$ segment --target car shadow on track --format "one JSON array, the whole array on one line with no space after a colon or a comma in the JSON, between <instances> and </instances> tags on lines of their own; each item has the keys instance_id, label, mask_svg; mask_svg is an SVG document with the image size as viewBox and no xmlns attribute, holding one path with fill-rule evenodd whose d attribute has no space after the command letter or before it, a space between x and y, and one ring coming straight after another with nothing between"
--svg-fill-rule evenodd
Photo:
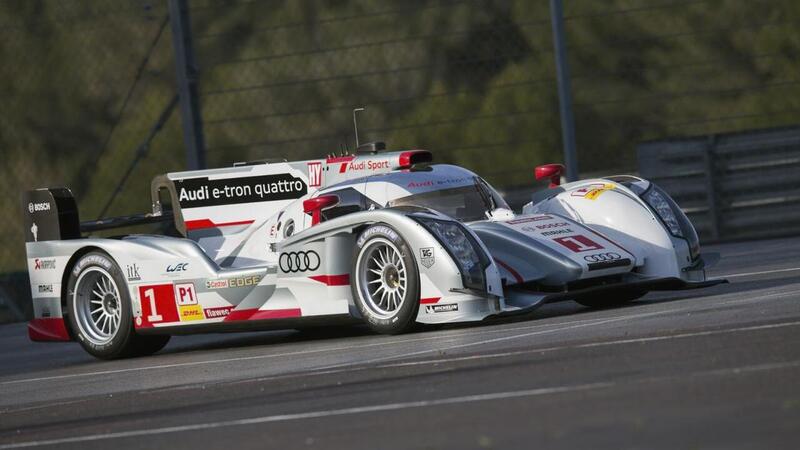
<instances>
[{"instance_id":1,"label":"car shadow on track","mask_svg":"<svg viewBox=\"0 0 800 450\"><path fill-rule=\"evenodd\" d=\"M526 315L486 321L432 326L422 326L412 334L490 326L532 321L559 317L578 316L602 310L624 310L628 308L639 308L643 306L694 299L699 302L706 297L773 288L789 284L800 283L800 276L790 276L766 280L738 281L709 288L693 290L652 292L640 299L627 304L603 308L590 308L571 301L566 301L545 305ZM376 339L386 337L374 333L364 325L342 325L338 326L317 327L295 330L248 333L242 336L230 337L215 341L208 341L208 334L204 342L198 343L191 342L195 337L177 337L161 354L171 354L197 351L218 350L296 343L365 337L369 336Z\"/></svg>"}]
</instances>

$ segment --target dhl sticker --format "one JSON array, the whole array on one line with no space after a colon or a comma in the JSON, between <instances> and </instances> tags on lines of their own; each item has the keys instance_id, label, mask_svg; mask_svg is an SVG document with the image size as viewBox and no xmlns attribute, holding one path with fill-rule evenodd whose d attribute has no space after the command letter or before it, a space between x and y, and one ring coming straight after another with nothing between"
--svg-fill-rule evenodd
<instances>
[{"instance_id":1,"label":"dhl sticker","mask_svg":"<svg viewBox=\"0 0 800 450\"><path fill-rule=\"evenodd\" d=\"M179 306L179 313L180 321L192 321L201 320L205 319L202 307L199 305L191 305L187 306Z\"/></svg>"},{"instance_id":2,"label":"dhl sticker","mask_svg":"<svg viewBox=\"0 0 800 450\"><path fill-rule=\"evenodd\" d=\"M581 197L591 200L595 200L603 193L610 190L612 190L616 187L612 184L595 184L593 185L587 186L576 190L571 193L572 196Z\"/></svg>"}]
</instances>

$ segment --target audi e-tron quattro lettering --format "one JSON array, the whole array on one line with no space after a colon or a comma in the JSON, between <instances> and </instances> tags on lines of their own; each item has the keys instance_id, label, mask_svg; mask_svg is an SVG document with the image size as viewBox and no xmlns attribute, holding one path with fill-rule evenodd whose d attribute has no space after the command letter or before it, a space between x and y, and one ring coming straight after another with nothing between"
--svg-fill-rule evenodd
<instances>
[{"instance_id":1,"label":"audi e-tron quattro lettering","mask_svg":"<svg viewBox=\"0 0 800 450\"><path fill-rule=\"evenodd\" d=\"M417 324L440 324L527 313L546 302L572 299L589 306L605 306L633 300L652 290L704 287L720 281L706 280L704 269L711 258L700 254L698 238L689 220L664 191L648 181L626 175L558 184L561 165L538 166L536 178L552 178L551 187L536 193L519 214L512 211L500 194L478 175L458 166L431 163L431 152L420 150L382 152L379 145L366 145L352 155L297 162L254 163L225 168L173 173L157 176L151 183L152 213L80 222L74 196L65 188L37 189L24 193L26 246L35 318L28 325L33 340L76 340L91 354L104 359L153 353L164 346L172 334L304 327L311 324L365 323L379 333L400 333ZM96 237L101 230L147 223L161 223L164 235L128 235L111 238Z\"/></svg>"}]
</instances>

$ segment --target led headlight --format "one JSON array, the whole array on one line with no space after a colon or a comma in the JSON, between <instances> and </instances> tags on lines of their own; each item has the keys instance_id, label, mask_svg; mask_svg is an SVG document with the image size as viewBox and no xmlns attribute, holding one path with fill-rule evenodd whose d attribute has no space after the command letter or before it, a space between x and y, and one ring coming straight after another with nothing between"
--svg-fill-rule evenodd
<instances>
[{"instance_id":1,"label":"led headlight","mask_svg":"<svg viewBox=\"0 0 800 450\"><path fill-rule=\"evenodd\" d=\"M670 205L667 201L664 194L657 188L651 188L644 196L644 200L654 209L672 234L678 237L683 237L682 231L675 214Z\"/></svg>"},{"instance_id":2,"label":"led headlight","mask_svg":"<svg viewBox=\"0 0 800 450\"><path fill-rule=\"evenodd\" d=\"M699 256L699 240L696 231L689 220L683 212L670 196L655 184L651 183L650 187L642 196L643 200L653 209L673 236L685 239L689 245L690 253L693 260Z\"/></svg>"},{"instance_id":3,"label":"led headlight","mask_svg":"<svg viewBox=\"0 0 800 450\"><path fill-rule=\"evenodd\" d=\"M413 217L434 235L445 248L459 267L464 287L485 291L485 269L489 264L488 257L486 257L473 237L458 222L433 219L421 217Z\"/></svg>"}]
</instances>

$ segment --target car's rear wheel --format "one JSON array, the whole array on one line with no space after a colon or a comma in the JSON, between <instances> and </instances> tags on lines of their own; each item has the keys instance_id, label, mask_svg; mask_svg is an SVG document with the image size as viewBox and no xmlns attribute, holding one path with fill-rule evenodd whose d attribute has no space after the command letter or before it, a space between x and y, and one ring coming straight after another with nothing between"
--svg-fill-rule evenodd
<instances>
[{"instance_id":1,"label":"car's rear wheel","mask_svg":"<svg viewBox=\"0 0 800 450\"><path fill-rule=\"evenodd\" d=\"M362 316L371 328L379 333L392 334L408 331L413 327L419 308L419 277L415 259L406 242L396 231L387 225L377 224L366 229L359 237L353 263L351 284L356 305Z\"/></svg>"},{"instance_id":2,"label":"car's rear wheel","mask_svg":"<svg viewBox=\"0 0 800 450\"><path fill-rule=\"evenodd\" d=\"M575 299L575 301L585 306L596 308L602 308L622 305L642 297L647 294L647 291L637 290L626 290L628 291L608 292L599 296L583 297Z\"/></svg>"},{"instance_id":3,"label":"car's rear wheel","mask_svg":"<svg viewBox=\"0 0 800 450\"><path fill-rule=\"evenodd\" d=\"M98 358L109 359L150 354L162 349L169 340L169 336L142 336L135 333L133 326L131 302L124 276L116 263L104 252L90 252L80 258L72 269L68 282L67 295L67 319L75 337L87 352Z\"/></svg>"}]
</instances>

